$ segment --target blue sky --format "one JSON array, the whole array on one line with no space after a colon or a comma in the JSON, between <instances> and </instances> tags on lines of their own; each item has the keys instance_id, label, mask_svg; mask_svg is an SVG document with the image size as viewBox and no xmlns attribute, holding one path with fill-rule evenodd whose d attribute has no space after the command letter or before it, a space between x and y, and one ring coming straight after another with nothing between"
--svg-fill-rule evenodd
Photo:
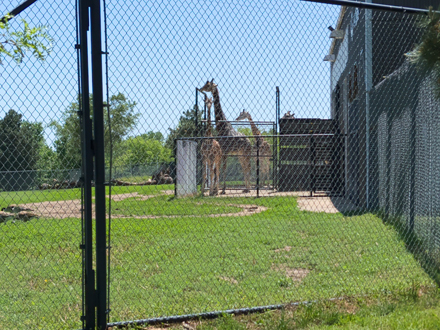
<instances>
[{"instance_id":1,"label":"blue sky","mask_svg":"<svg viewBox=\"0 0 440 330\"><path fill-rule=\"evenodd\" d=\"M194 106L195 87L199 87L212 78L218 85L223 109L228 119L234 120L242 109L249 111L255 120L275 121L275 87L279 85L281 92L281 112L293 111L297 117L311 117L328 118L330 113L330 64L322 60L330 48L328 25L335 26L340 7L297 1L125 1L107 0L109 55L109 82L110 94L121 92L137 103L136 110L142 117L131 135L153 130L166 134L169 127L175 127L182 112ZM53 52L44 64L28 58L19 66L7 60L0 69L0 117L11 108L22 113L27 120L48 122L60 119L63 111L75 98L77 87L75 40L75 1L56 2L40 0L20 16L33 25L47 25L54 40ZM0 14L14 7L21 1L1 1ZM45 136L49 143L55 138L48 128Z\"/></svg>"}]
</instances>

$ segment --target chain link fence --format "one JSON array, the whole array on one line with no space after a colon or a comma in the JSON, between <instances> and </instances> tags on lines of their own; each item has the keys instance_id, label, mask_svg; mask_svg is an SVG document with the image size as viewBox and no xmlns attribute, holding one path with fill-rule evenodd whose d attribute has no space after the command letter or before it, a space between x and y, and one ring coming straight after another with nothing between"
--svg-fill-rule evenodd
<instances>
[{"instance_id":1,"label":"chain link fence","mask_svg":"<svg viewBox=\"0 0 440 330\"><path fill-rule=\"evenodd\" d=\"M286 304L401 292L416 287L436 287L440 242L438 230L439 162L438 76L433 72L422 72L409 55L423 39L422 16L297 1L189 2L103 2L103 46L106 51L104 141L107 218L108 288L108 326L178 320L190 317L279 308ZM22 17L31 26L44 25L53 48L44 60L36 59L28 52L20 65L8 56L1 57L0 118L0 275L0 329L68 329L84 327L85 301L86 293L83 208L80 106L77 53L77 2L56 3L40 0L10 21L11 31L23 29ZM19 0L0 4L2 16L18 5Z\"/></svg>"},{"instance_id":2,"label":"chain link fence","mask_svg":"<svg viewBox=\"0 0 440 330\"><path fill-rule=\"evenodd\" d=\"M78 78L76 45L76 18L74 1L57 2L42 0L36 2L8 22L8 29L0 25L0 208L0 329L43 329L80 328L82 311L81 220L81 194L78 183L81 165L79 129L76 112L78 108ZM24 1L0 1L0 18L9 13ZM41 50L45 59L37 58L36 50ZM27 48L26 43L35 45L37 49ZM16 59L4 54L4 50L10 52ZM18 33L28 38L25 43ZM33 31L44 26L36 35ZM51 52L45 53L43 46Z\"/></svg>"},{"instance_id":3,"label":"chain link fence","mask_svg":"<svg viewBox=\"0 0 440 330\"><path fill-rule=\"evenodd\" d=\"M112 219L111 302L110 322L165 317L256 307L267 308L279 304L403 290L415 282L424 286L432 286L436 255L436 217L432 202L436 195L434 159L436 102L431 92L433 80L423 75L404 55L417 47L423 33L416 15L298 2L201 3L188 1L177 6L165 3L147 3L141 7L118 3L108 4L109 82L111 94L122 92L138 103L141 116L133 134L138 135L150 130L163 132L176 160L176 186L150 187L111 205L122 214L131 214L136 221ZM251 115L253 121L274 122L264 139L271 142L270 169L274 171L270 190L258 191L256 145L259 132L233 126L243 109ZM206 131L207 122L212 123L212 137ZM208 175L203 187L204 171Z\"/></svg>"}]
</instances>

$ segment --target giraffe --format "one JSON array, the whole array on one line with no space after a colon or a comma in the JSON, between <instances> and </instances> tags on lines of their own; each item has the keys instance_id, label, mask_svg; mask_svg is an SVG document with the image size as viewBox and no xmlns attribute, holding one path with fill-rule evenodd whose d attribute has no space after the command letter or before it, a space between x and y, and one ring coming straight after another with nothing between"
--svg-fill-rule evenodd
<instances>
[{"instance_id":1,"label":"giraffe","mask_svg":"<svg viewBox=\"0 0 440 330\"><path fill-rule=\"evenodd\" d=\"M261 132L255 124L251 117L250 113L243 110L237 118L237 121L246 119L250 122L252 133L256 139L254 144L259 146L260 166L261 180L262 186L264 186L267 179L269 179L270 163L270 157L272 157L272 152L271 148L269 144L262 136Z\"/></svg>"},{"instance_id":2,"label":"giraffe","mask_svg":"<svg viewBox=\"0 0 440 330\"><path fill-rule=\"evenodd\" d=\"M244 174L245 186L244 193L250 192L250 178L251 164L250 162L252 150L252 146L250 140L245 135L238 132L232 127L231 123L226 120L226 117L222 110L220 101L219 92L217 86L212 78L211 82L207 81L205 85L201 88L199 90L203 92L211 92L214 100L214 106L216 126L218 134L218 141L220 144L222 151L221 174L223 183L222 194L225 194L226 186L226 179L227 157L229 155L237 155Z\"/></svg>"},{"instance_id":3,"label":"giraffe","mask_svg":"<svg viewBox=\"0 0 440 330\"><path fill-rule=\"evenodd\" d=\"M220 166L222 158L222 150L220 146L219 142L213 139L211 120L211 114L212 98L208 98L205 93L205 97L204 101L207 109L207 127L205 135L208 138L203 140L201 147L202 161L202 178L201 193L203 197L207 173L207 167L209 172L211 180L210 192L209 195L212 196L217 195L219 190L219 180Z\"/></svg>"}]
</instances>

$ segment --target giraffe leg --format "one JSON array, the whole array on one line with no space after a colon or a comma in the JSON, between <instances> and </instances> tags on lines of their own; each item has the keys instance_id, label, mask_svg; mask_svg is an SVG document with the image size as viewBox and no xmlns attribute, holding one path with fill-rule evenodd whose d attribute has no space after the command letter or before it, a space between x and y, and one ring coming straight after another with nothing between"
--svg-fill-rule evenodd
<instances>
[{"instance_id":1,"label":"giraffe leg","mask_svg":"<svg viewBox=\"0 0 440 330\"><path fill-rule=\"evenodd\" d=\"M216 161L214 161L213 168L214 175L213 182L214 182L213 185L214 186L213 193L214 196L218 195L219 187L219 166L220 164Z\"/></svg>"},{"instance_id":2,"label":"giraffe leg","mask_svg":"<svg viewBox=\"0 0 440 330\"><path fill-rule=\"evenodd\" d=\"M251 161L250 157L245 157L245 164L247 180L245 180L246 187L245 192L250 192L250 188L251 166Z\"/></svg>"},{"instance_id":3,"label":"giraffe leg","mask_svg":"<svg viewBox=\"0 0 440 330\"><path fill-rule=\"evenodd\" d=\"M270 161L266 158L268 157L264 157L261 162L263 164L261 180L261 187L264 187L266 183L266 180L268 180L270 167L269 162Z\"/></svg>"},{"instance_id":4,"label":"giraffe leg","mask_svg":"<svg viewBox=\"0 0 440 330\"><path fill-rule=\"evenodd\" d=\"M206 164L205 159L203 159L202 164L202 175L201 192L201 196L204 196L204 192L206 180Z\"/></svg>"},{"instance_id":5,"label":"giraffe leg","mask_svg":"<svg viewBox=\"0 0 440 330\"><path fill-rule=\"evenodd\" d=\"M243 192L246 193L250 192L250 172L251 168L250 157L246 156L240 156L239 159L241 166L243 171L245 184L245 190L244 188Z\"/></svg>"},{"instance_id":6,"label":"giraffe leg","mask_svg":"<svg viewBox=\"0 0 440 330\"><path fill-rule=\"evenodd\" d=\"M226 178L227 160L227 156L222 156L221 163L221 170L220 172L223 183L223 186L221 194L226 194Z\"/></svg>"},{"instance_id":7,"label":"giraffe leg","mask_svg":"<svg viewBox=\"0 0 440 330\"><path fill-rule=\"evenodd\" d=\"M216 163L216 183L214 193L216 195L218 195L219 187L220 177L219 179L220 169L220 161Z\"/></svg>"},{"instance_id":8,"label":"giraffe leg","mask_svg":"<svg viewBox=\"0 0 440 330\"><path fill-rule=\"evenodd\" d=\"M210 178L211 182L210 191L210 196L214 196L216 188L215 175L214 162L210 162L209 166L210 172Z\"/></svg>"}]
</instances>

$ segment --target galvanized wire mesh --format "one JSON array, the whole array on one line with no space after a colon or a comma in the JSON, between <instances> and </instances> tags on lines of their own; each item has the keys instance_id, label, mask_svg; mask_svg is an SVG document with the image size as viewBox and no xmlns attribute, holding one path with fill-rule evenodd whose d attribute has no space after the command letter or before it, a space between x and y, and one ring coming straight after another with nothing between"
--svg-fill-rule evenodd
<instances>
[{"instance_id":1,"label":"galvanized wire mesh","mask_svg":"<svg viewBox=\"0 0 440 330\"><path fill-rule=\"evenodd\" d=\"M114 203L113 242L111 288L112 304L111 321L160 317L349 296L404 289L414 282L429 286L434 282L426 273L434 270L436 223L432 200L436 197L434 133L436 102L430 92L431 77L422 78L418 69L407 61L405 54L414 49L422 34L415 15L298 2L186 2L178 4L148 2L139 7L129 3L108 3L111 94L122 93L137 103L138 123L129 134L134 138L150 131L163 133L162 145L171 149L176 169L161 172L145 186L124 190L114 186L114 193L127 193ZM256 145L258 133L231 125L244 108L255 121L276 123L265 139L271 141L270 169L275 171L269 189L261 191L257 200ZM225 158L226 168L218 161L213 141L217 141ZM213 99L210 118L206 113L205 96L194 87ZM176 185L155 185L160 176ZM212 137L205 132L207 122L212 122ZM418 253L427 248L430 259ZM217 172L220 176L219 188L215 187ZM422 258L425 269L421 268L417 258ZM203 186L203 168L208 175Z\"/></svg>"},{"instance_id":2,"label":"galvanized wire mesh","mask_svg":"<svg viewBox=\"0 0 440 330\"><path fill-rule=\"evenodd\" d=\"M423 34L419 16L295 1L211 2L111 2L106 3L109 73L108 105L110 117L105 119L105 148L108 191L112 218L109 275L109 320L113 326L127 321L257 307L269 308L288 303L393 292L436 285L439 245L437 201L439 194L437 74L423 72L404 55L416 48ZM1 67L0 152L1 239L0 328L80 328L83 297L81 290L82 232L80 190L81 160L76 51L75 2L56 4L41 0L20 15L32 25L47 25L54 44L52 52L43 63L27 55L20 66L5 58ZM0 5L2 15L19 3L11 1ZM21 23L14 18L10 26L17 30Z\"/></svg>"},{"instance_id":3,"label":"galvanized wire mesh","mask_svg":"<svg viewBox=\"0 0 440 330\"><path fill-rule=\"evenodd\" d=\"M2 63L0 67L0 209L0 329L45 329L80 328L82 311L81 276L81 209L79 182L81 161L78 143L69 134L80 127L70 127L70 132L60 130L68 120L73 124L77 118L78 91L75 20L75 1L55 2L42 0L36 3L9 21L10 33L24 30L23 18L28 24L30 29L43 25L51 40L42 38L38 39L52 49L44 61L36 59L30 49L18 65L11 57L2 55ZM1 1L0 8L1 18L23 1ZM10 44L3 44L7 40L18 40L0 28L0 44L13 53L15 48ZM70 149L73 144L76 154Z\"/></svg>"}]
</instances>

